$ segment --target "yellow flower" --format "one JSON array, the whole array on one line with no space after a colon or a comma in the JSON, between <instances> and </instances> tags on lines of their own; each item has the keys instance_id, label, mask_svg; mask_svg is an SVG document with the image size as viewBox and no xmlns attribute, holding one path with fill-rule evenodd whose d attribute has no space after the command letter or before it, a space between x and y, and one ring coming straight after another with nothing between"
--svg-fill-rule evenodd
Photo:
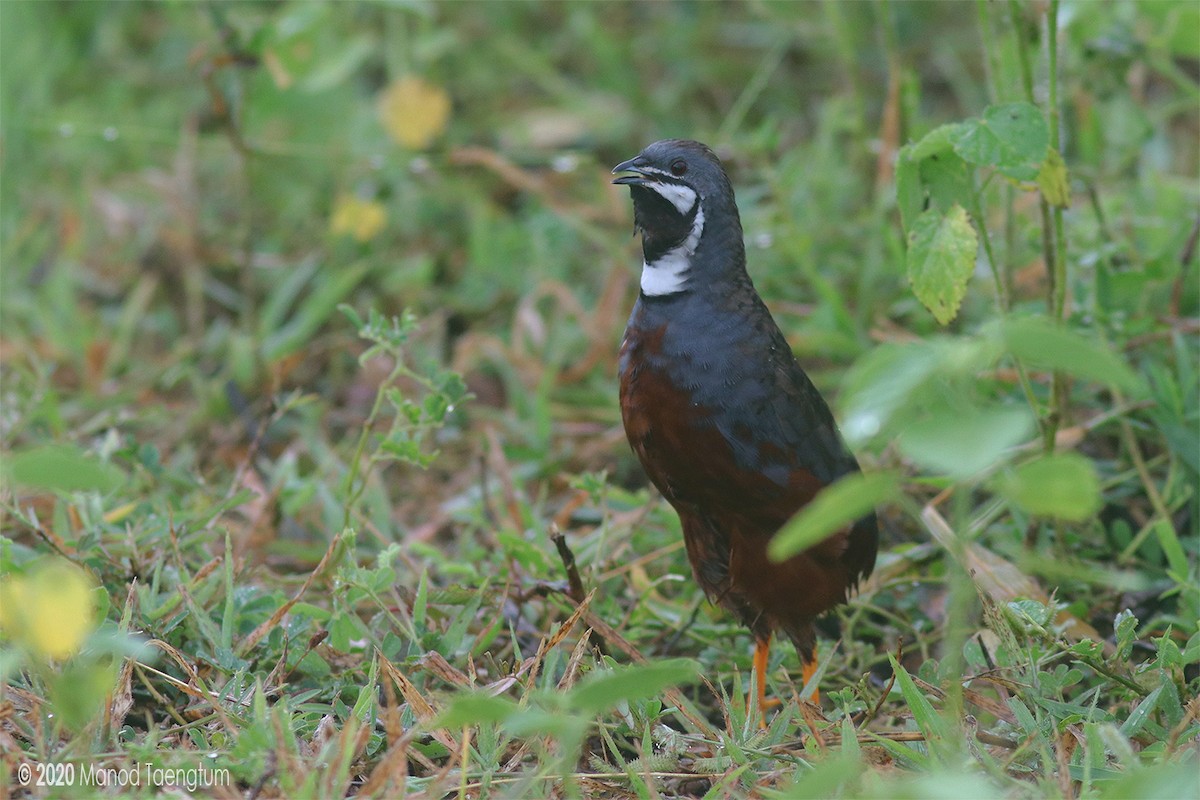
<instances>
[{"instance_id":1,"label":"yellow flower","mask_svg":"<svg viewBox=\"0 0 1200 800\"><path fill-rule=\"evenodd\" d=\"M78 652L87 636L95 626L95 607L92 594L95 585L86 571L67 561L55 558L42 561L35 565L23 576L8 576L0 586L0 624L11 637L45 659L64 659Z\"/></svg>"},{"instance_id":2,"label":"yellow flower","mask_svg":"<svg viewBox=\"0 0 1200 800\"><path fill-rule=\"evenodd\" d=\"M440 87L430 84L418 77L408 76L392 82L381 94L378 101L378 112L382 123L391 137L405 148L422 149L428 147L445 129L449 119L451 103L448 94Z\"/></svg>"},{"instance_id":3,"label":"yellow flower","mask_svg":"<svg viewBox=\"0 0 1200 800\"><path fill-rule=\"evenodd\" d=\"M364 242L373 238L382 230L386 223L386 212L382 204L374 201L361 199L351 194L343 193L336 198L330 220L330 230L334 235L351 234L357 241Z\"/></svg>"}]
</instances>

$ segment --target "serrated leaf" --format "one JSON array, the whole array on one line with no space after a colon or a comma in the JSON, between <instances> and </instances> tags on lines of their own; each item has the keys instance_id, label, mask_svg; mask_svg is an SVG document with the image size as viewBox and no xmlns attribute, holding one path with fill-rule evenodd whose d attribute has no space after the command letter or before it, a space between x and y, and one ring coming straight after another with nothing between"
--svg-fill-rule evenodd
<instances>
[{"instance_id":1,"label":"serrated leaf","mask_svg":"<svg viewBox=\"0 0 1200 800\"><path fill-rule=\"evenodd\" d=\"M1036 106L1025 102L1019 102L988 107L982 117L962 123L952 135L955 152L970 163L994 168L1006 176L1018 181L1035 181L1050 144L1048 124Z\"/></svg>"},{"instance_id":2,"label":"serrated leaf","mask_svg":"<svg viewBox=\"0 0 1200 800\"><path fill-rule=\"evenodd\" d=\"M1044 162L1039 170L1036 180L1042 194L1050 204L1061 207L1068 207L1070 200L1070 192L1068 172L1064 160L1055 148L1049 148Z\"/></svg>"},{"instance_id":3,"label":"serrated leaf","mask_svg":"<svg viewBox=\"0 0 1200 800\"><path fill-rule=\"evenodd\" d=\"M894 472L878 472L869 474L857 473L848 474L824 489L777 533L768 546L768 555L772 560L779 561L803 551L849 525L897 495L900 487L900 475Z\"/></svg>"},{"instance_id":4,"label":"serrated leaf","mask_svg":"<svg viewBox=\"0 0 1200 800\"><path fill-rule=\"evenodd\" d=\"M650 698L673 686L694 681L699 673L699 664L689 659L669 659L592 674L568 694L569 707L591 714L602 712L622 702Z\"/></svg>"},{"instance_id":5,"label":"serrated leaf","mask_svg":"<svg viewBox=\"0 0 1200 800\"><path fill-rule=\"evenodd\" d=\"M1099 479L1090 460L1076 453L1058 453L1041 457L1017 467L1013 472L998 478L996 485L998 491L1030 514L1074 521L1083 521L1097 512L1101 504L1101 492Z\"/></svg>"},{"instance_id":6,"label":"serrated leaf","mask_svg":"<svg viewBox=\"0 0 1200 800\"><path fill-rule=\"evenodd\" d=\"M906 457L927 469L957 478L964 478L992 467L999 462L1006 451L1024 441L1033 432L1034 420L1026 407L995 407L948 412L912 423L901 434L897 443Z\"/></svg>"},{"instance_id":7,"label":"serrated leaf","mask_svg":"<svg viewBox=\"0 0 1200 800\"><path fill-rule=\"evenodd\" d=\"M974 268L978 244L977 236L964 209L956 204L944 213L937 209L929 209L920 215L910 231L906 261L908 278L916 296L942 325L954 320L966 291L966 287Z\"/></svg>"}]
</instances>

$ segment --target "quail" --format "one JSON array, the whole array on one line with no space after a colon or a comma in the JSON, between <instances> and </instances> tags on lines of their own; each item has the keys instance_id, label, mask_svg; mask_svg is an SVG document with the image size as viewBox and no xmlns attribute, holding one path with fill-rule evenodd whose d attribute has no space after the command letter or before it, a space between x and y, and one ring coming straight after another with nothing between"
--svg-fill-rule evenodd
<instances>
[{"instance_id":1,"label":"quail","mask_svg":"<svg viewBox=\"0 0 1200 800\"><path fill-rule=\"evenodd\" d=\"M626 328L619 355L620 405L626 437L652 482L678 514L693 575L709 599L739 619L755 636L754 670L759 708L765 709L765 676L771 639L776 631L790 639L799 653L806 685L817 668L814 619L839 604L874 567L879 535L873 512L803 552L778 563L767 558L767 544L783 525L827 485L860 468L840 436L828 405L799 364L747 273L743 232L731 182L715 152L699 142L673 139L656 142L614 168L615 182L630 188L636 231L641 233L643 256L639 295Z\"/></svg>"}]
</instances>

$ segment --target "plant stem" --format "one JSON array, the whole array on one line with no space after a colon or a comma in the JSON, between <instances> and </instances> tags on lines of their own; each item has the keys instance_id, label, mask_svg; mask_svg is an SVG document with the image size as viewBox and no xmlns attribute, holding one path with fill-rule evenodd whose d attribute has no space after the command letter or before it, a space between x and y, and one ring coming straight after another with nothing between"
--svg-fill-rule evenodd
<instances>
[{"instance_id":1,"label":"plant stem","mask_svg":"<svg viewBox=\"0 0 1200 800\"><path fill-rule=\"evenodd\" d=\"M983 214L981 200L982 188L972 196L973 206L972 210L979 228L985 253L995 281L998 303L1002 316L1007 316L1011 309L1011 271L1008 267L1012 257L1014 236L1012 230L1014 196L1010 185L1006 192L1006 240L1005 263L1001 264L995 255ZM993 30L988 0L977 0L979 34L984 51L989 93L992 103L999 102L1002 96L1000 81L1001 62L996 48L992 46ZM1022 390L1043 435L1046 431L1043 411L1034 391L1026 369L1020 359L1014 356L1013 360ZM1018 35L1016 39L1021 60L1023 81L1032 100L1032 83L1028 61ZM1019 31L1019 10L1014 0L1010 5L1014 30Z\"/></svg>"},{"instance_id":2,"label":"plant stem","mask_svg":"<svg viewBox=\"0 0 1200 800\"><path fill-rule=\"evenodd\" d=\"M1066 247L1062 208L1057 206L1052 209L1045 196L1039 193L1042 230L1043 256L1048 278L1047 310L1050 317L1060 324L1065 319L1066 276ZM1048 61L1048 107L1047 114L1050 144L1055 150L1059 150L1059 124L1057 68L1058 0L1051 0L1047 14L1046 38ZM1044 450L1048 453L1053 452L1058 428L1068 417L1068 398L1065 374L1059 370L1054 372L1051 381L1050 411L1042 428ZM1018 55L1026 97L1030 103L1035 103L1032 70L1027 50L1022 43L1020 35L1020 8L1016 0L1010 0L1009 8L1018 47Z\"/></svg>"},{"instance_id":3,"label":"plant stem","mask_svg":"<svg viewBox=\"0 0 1200 800\"><path fill-rule=\"evenodd\" d=\"M1051 0L1047 17L1048 79L1048 114L1051 146L1058 150L1060 146L1060 118L1058 105L1057 44L1058 29L1057 24L1059 0ZM1055 205L1053 209L1055 256L1053 264L1052 297L1052 314L1055 320L1061 324L1066 317L1067 261L1062 206ZM1058 370L1053 373L1051 402L1052 410L1050 425L1055 429L1067 420L1069 399L1064 371ZM1053 448L1054 441L1052 437L1049 441L1049 449ZM1044 207L1047 203L1043 195L1042 202Z\"/></svg>"},{"instance_id":4,"label":"plant stem","mask_svg":"<svg viewBox=\"0 0 1200 800\"><path fill-rule=\"evenodd\" d=\"M996 49L994 45L995 36L990 16L990 6L988 0L977 0L977 23L979 31L980 44L985 54L984 61L986 83L989 93L989 99L991 103L1000 103L1000 87L999 78L1001 70L1001 63Z\"/></svg>"},{"instance_id":5,"label":"plant stem","mask_svg":"<svg viewBox=\"0 0 1200 800\"><path fill-rule=\"evenodd\" d=\"M350 463L343 487L343 491L346 497L344 507L343 528L349 528L352 510L365 489L367 476L363 476L360 483L358 479L366 446L375 422L382 407L387 389L406 371L400 354L393 354L396 364L385 380L378 387L370 413L364 423Z\"/></svg>"},{"instance_id":6,"label":"plant stem","mask_svg":"<svg viewBox=\"0 0 1200 800\"><path fill-rule=\"evenodd\" d=\"M972 212L975 216L983 246L994 280L997 294L997 298L1001 311L1006 314L1010 308L1010 300L1005 283L992 247L991 240L983 213L982 205L980 199L981 190L972 192Z\"/></svg>"},{"instance_id":7,"label":"plant stem","mask_svg":"<svg viewBox=\"0 0 1200 800\"><path fill-rule=\"evenodd\" d=\"M1021 23L1020 6L1017 0L1010 0L1009 5L1010 18L1014 34L1014 40L1017 46L1017 56L1021 71L1022 84L1026 98L1030 103L1034 102L1032 66L1030 62L1027 50L1024 46L1021 36Z\"/></svg>"}]
</instances>

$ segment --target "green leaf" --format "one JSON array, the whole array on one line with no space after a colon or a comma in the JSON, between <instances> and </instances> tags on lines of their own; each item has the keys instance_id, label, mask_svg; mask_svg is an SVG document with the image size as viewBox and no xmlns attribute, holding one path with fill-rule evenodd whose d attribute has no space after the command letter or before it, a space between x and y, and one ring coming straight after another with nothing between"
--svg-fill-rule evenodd
<instances>
[{"instance_id":1,"label":"green leaf","mask_svg":"<svg viewBox=\"0 0 1200 800\"><path fill-rule=\"evenodd\" d=\"M978 244L977 236L964 209L957 204L943 214L937 209L929 209L919 216L909 234L907 258L907 274L916 296L942 325L954 319L966 291L966 287L974 268Z\"/></svg>"},{"instance_id":2,"label":"green leaf","mask_svg":"<svg viewBox=\"0 0 1200 800\"><path fill-rule=\"evenodd\" d=\"M938 127L930 131L917 142L906 145L899 151L902 157L915 163L948 151L954 148L956 142L963 134L964 123L950 123Z\"/></svg>"},{"instance_id":3,"label":"green leaf","mask_svg":"<svg viewBox=\"0 0 1200 800\"><path fill-rule=\"evenodd\" d=\"M356 264L336 270L331 277L319 284L300 304L290 319L279 327L273 329L259 328L262 340L261 351L266 360L276 360L298 349L308 342L319 327L325 323L342 301L361 281L371 268L368 264Z\"/></svg>"},{"instance_id":4,"label":"green leaf","mask_svg":"<svg viewBox=\"0 0 1200 800\"><path fill-rule=\"evenodd\" d=\"M1144 698L1130 714L1120 728L1121 734L1129 738L1137 736L1148 720L1150 713L1154 711L1165 688L1161 685Z\"/></svg>"},{"instance_id":5,"label":"green leaf","mask_svg":"<svg viewBox=\"0 0 1200 800\"><path fill-rule=\"evenodd\" d=\"M271 282L271 288L264 300L258 315L257 325L260 337L265 337L285 324L288 312L296 303L303 293L305 288L323 265L317 258L308 258L292 265L289 269L281 270L277 278Z\"/></svg>"},{"instance_id":6,"label":"green leaf","mask_svg":"<svg viewBox=\"0 0 1200 800\"><path fill-rule=\"evenodd\" d=\"M435 722L436 726L454 729L466 726L474 726L484 723L501 723L510 718L520 707L508 698L490 695L481 691L459 693L454 696Z\"/></svg>"},{"instance_id":7,"label":"green leaf","mask_svg":"<svg viewBox=\"0 0 1200 800\"><path fill-rule=\"evenodd\" d=\"M865 474L856 472L845 476L824 489L777 533L768 546L768 555L772 560L781 561L818 543L857 520L898 494L901 480L898 472L880 472Z\"/></svg>"},{"instance_id":8,"label":"green leaf","mask_svg":"<svg viewBox=\"0 0 1200 800\"><path fill-rule=\"evenodd\" d=\"M558 739L560 743L580 740L587 731L590 721L574 714L566 713L559 709L548 709L535 706L522 709L505 720L504 727L507 732L515 736L529 736L535 734L549 735Z\"/></svg>"},{"instance_id":9,"label":"green leaf","mask_svg":"<svg viewBox=\"0 0 1200 800\"><path fill-rule=\"evenodd\" d=\"M1154 523L1153 531L1166 557L1171 572L1179 581L1186 581L1189 574L1189 566L1187 557L1179 540L1178 535L1171 520L1167 519L1160 519Z\"/></svg>"},{"instance_id":10,"label":"green leaf","mask_svg":"<svg viewBox=\"0 0 1200 800\"><path fill-rule=\"evenodd\" d=\"M971 204L975 189L967 163L953 152L948 152L922 161L920 171L921 181L929 197L931 207L946 210L951 209L957 204L965 207Z\"/></svg>"},{"instance_id":11,"label":"green leaf","mask_svg":"<svg viewBox=\"0 0 1200 800\"><path fill-rule=\"evenodd\" d=\"M71 445L48 445L10 454L4 460L4 470L13 482L29 487L61 491L109 491L122 485L126 479L124 472L115 465L102 461Z\"/></svg>"},{"instance_id":12,"label":"green leaf","mask_svg":"<svg viewBox=\"0 0 1200 800\"><path fill-rule=\"evenodd\" d=\"M1048 124L1038 108L1027 101L988 107L982 118L963 122L952 135L955 152L970 163L994 168L1008 177L1020 181L1034 181L1047 155L1047 150L1050 145Z\"/></svg>"},{"instance_id":13,"label":"green leaf","mask_svg":"<svg viewBox=\"0 0 1200 800\"><path fill-rule=\"evenodd\" d=\"M915 722L928 742L938 738L944 738L946 734L945 723L925 695L917 686L903 666L899 664L894 655L889 652L888 657L900 688Z\"/></svg>"},{"instance_id":14,"label":"green leaf","mask_svg":"<svg viewBox=\"0 0 1200 800\"><path fill-rule=\"evenodd\" d=\"M909 424L899 437L898 446L906 457L925 468L957 478L965 478L994 466L1009 449L1019 444L1031 435L1035 423L1027 407L993 407L978 409L949 411Z\"/></svg>"},{"instance_id":15,"label":"green leaf","mask_svg":"<svg viewBox=\"0 0 1200 800\"><path fill-rule=\"evenodd\" d=\"M895 182L896 180L897 206L900 214L902 227L906 236L909 232L912 225L924 209L925 201L925 196L920 177L920 163L909 159L904 156L905 147L897 160Z\"/></svg>"},{"instance_id":16,"label":"green leaf","mask_svg":"<svg viewBox=\"0 0 1200 800\"><path fill-rule=\"evenodd\" d=\"M1011 353L1033 368L1060 370L1075 376L1107 384L1113 384L1132 392L1142 390L1139 379L1119 356L1102 343L1090 340L1078 333L1058 325L1046 317L1010 318L1001 328L1004 344Z\"/></svg>"},{"instance_id":17,"label":"green leaf","mask_svg":"<svg viewBox=\"0 0 1200 800\"><path fill-rule=\"evenodd\" d=\"M1126 609L1118 613L1114 620L1114 637L1116 641L1116 648L1112 661L1116 663L1128 659L1132 650L1132 646L1135 639L1139 622L1130 610Z\"/></svg>"},{"instance_id":18,"label":"green leaf","mask_svg":"<svg viewBox=\"0 0 1200 800\"><path fill-rule=\"evenodd\" d=\"M117 671L108 660L98 661L88 660L74 660L66 664L59 673L52 676L47 686L53 710L58 714L58 718L72 730L79 731L95 721L103 710L106 697L116 686Z\"/></svg>"},{"instance_id":19,"label":"green leaf","mask_svg":"<svg viewBox=\"0 0 1200 800\"><path fill-rule=\"evenodd\" d=\"M1000 477L996 483L997 490L1030 514L1074 521L1085 520L1097 512L1101 504L1101 489L1099 479L1090 460L1076 453L1059 453L1044 456L1019 466L1011 473Z\"/></svg>"},{"instance_id":20,"label":"green leaf","mask_svg":"<svg viewBox=\"0 0 1200 800\"><path fill-rule=\"evenodd\" d=\"M953 140L960 127L958 123L942 126L930 132L918 142L904 146L898 154L896 170L897 203L904 232L908 234L916 219L927 208L926 197L943 208L949 208L954 202L965 203L969 200L970 194L944 191L950 186L970 189L969 175L964 161L953 153ZM953 194L953 199L947 200Z\"/></svg>"},{"instance_id":21,"label":"green leaf","mask_svg":"<svg viewBox=\"0 0 1200 800\"><path fill-rule=\"evenodd\" d=\"M1066 208L1070 202L1070 194L1069 179L1066 165L1062 157L1055 148L1049 148L1046 158L1037 175L1037 183L1042 194L1050 204Z\"/></svg>"},{"instance_id":22,"label":"green leaf","mask_svg":"<svg viewBox=\"0 0 1200 800\"><path fill-rule=\"evenodd\" d=\"M842 397L845 411L842 428L843 434L851 444L860 444L885 431L894 415L905 406L937 370L941 361L941 352L936 342L924 341L904 344L884 344L870 351L853 366L846 376Z\"/></svg>"},{"instance_id":23,"label":"green leaf","mask_svg":"<svg viewBox=\"0 0 1200 800\"><path fill-rule=\"evenodd\" d=\"M680 684L693 682L699 674L699 664L689 659L669 659L646 664L593 673L570 692L568 702L571 707L589 714L596 714L611 708L624 701L631 701L655 697L665 689Z\"/></svg>"}]
</instances>

